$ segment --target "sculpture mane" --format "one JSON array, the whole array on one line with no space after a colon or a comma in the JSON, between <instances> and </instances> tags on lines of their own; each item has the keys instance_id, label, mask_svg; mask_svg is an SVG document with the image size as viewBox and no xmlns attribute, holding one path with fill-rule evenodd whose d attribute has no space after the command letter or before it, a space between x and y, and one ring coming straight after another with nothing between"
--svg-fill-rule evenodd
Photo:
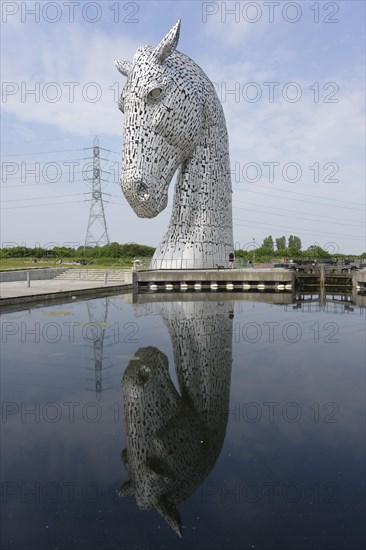
<instances>
[{"instance_id":1,"label":"sculpture mane","mask_svg":"<svg viewBox=\"0 0 366 550\"><path fill-rule=\"evenodd\" d=\"M152 269L172 269L213 268L224 263L228 253L233 247L231 186L227 131L222 107L212 84L202 70L190 58L176 50L179 38L180 22L179 20L156 47L142 46L136 52L133 62L115 61L117 68L128 79L121 95L119 106L124 114L124 141L121 177L121 186L126 199L139 217L151 218L156 216L167 206L169 185L176 171L177 175L171 219L166 233L156 251L151 263Z\"/></svg>"}]
</instances>

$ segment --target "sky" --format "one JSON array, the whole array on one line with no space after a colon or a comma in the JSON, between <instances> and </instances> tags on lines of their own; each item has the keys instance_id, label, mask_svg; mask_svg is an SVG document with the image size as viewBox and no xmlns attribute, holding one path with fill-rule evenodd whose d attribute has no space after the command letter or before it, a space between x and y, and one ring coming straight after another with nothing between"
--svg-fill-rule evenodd
<instances>
[{"instance_id":1,"label":"sky","mask_svg":"<svg viewBox=\"0 0 366 550\"><path fill-rule=\"evenodd\" d=\"M170 220L174 180L170 186L168 207L154 219L139 219L125 200L119 185L122 143L123 115L118 109L118 99L126 79L116 70L114 59L131 61L136 50L142 44L157 45L178 19L182 21L178 50L192 58L213 82L223 106L229 135L231 172L233 187L233 220L235 248L252 249L260 246L264 238L297 235L301 238L303 250L317 244L332 253L360 254L365 251L365 115L364 111L365 75L365 5L364 1L232 2L169 1L149 2L111 0L92 2L80 1L2 1L1 6L1 101L2 115L1 138L1 247L19 245L48 247L84 245L90 210L92 140L97 136L101 148L102 186L109 241L130 242L158 246Z\"/></svg>"}]
</instances>

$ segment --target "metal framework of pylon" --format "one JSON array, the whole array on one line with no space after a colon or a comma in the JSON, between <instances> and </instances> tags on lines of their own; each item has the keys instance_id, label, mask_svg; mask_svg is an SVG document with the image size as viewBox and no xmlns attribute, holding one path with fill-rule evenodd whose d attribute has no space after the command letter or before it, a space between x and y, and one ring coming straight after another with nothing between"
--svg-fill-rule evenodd
<instances>
[{"instance_id":1,"label":"metal framework of pylon","mask_svg":"<svg viewBox=\"0 0 366 550\"><path fill-rule=\"evenodd\" d=\"M86 391L93 392L98 402L102 401L103 393L120 388L121 378L120 367L121 369L120 356L116 354L116 349L111 353L111 348L119 343L119 333L118 324L116 330L116 323L110 324L108 317L110 313L111 306L119 311L125 308L125 304L121 296L105 297L86 301L88 317L89 322L85 326L87 330L85 334L86 346L86 354L85 358L87 363L83 368L89 372L86 377L87 384Z\"/></svg>"},{"instance_id":2,"label":"metal framework of pylon","mask_svg":"<svg viewBox=\"0 0 366 550\"><path fill-rule=\"evenodd\" d=\"M89 321L89 341L93 345L94 377L94 389L97 400L100 401L103 390L103 371L104 373L104 378L109 379L105 375L106 371L112 367L112 365L106 366L103 363L103 359L108 359L103 356L105 345L105 329L107 325L108 314L109 298L105 297L98 300L88 301L87 306ZM108 342L107 346L111 344Z\"/></svg>"},{"instance_id":3,"label":"metal framework of pylon","mask_svg":"<svg viewBox=\"0 0 366 550\"><path fill-rule=\"evenodd\" d=\"M91 198L89 217L85 243L85 247L102 246L110 244L104 211L103 198L101 187L100 149L98 137L96 135L93 145L93 174Z\"/></svg>"}]
</instances>

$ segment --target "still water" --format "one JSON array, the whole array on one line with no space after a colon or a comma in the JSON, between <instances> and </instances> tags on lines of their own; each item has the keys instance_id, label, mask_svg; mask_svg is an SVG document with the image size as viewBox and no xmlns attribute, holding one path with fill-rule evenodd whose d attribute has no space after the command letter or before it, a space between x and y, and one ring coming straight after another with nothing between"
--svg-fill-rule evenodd
<instances>
[{"instance_id":1,"label":"still water","mask_svg":"<svg viewBox=\"0 0 366 550\"><path fill-rule=\"evenodd\" d=\"M318 301L293 304L290 296L261 295L231 299L229 294L213 295L139 295L138 300L122 295L6 313L2 317L2 443L1 452L2 486L2 550L160 549L357 550L365 546L365 370L365 308L341 302L338 296L320 306Z\"/></svg>"}]
</instances>

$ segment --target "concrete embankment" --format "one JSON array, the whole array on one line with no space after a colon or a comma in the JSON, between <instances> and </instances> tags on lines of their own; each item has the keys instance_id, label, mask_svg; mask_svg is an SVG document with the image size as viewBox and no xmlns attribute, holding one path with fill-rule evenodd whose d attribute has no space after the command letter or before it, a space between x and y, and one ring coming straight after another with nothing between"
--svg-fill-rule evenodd
<instances>
[{"instance_id":1,"label":"concrete embankment","mask_svg":"<svg viewBox=\"0 0 366 550\"><path fill-rule=\"evenodd\" d=\"M231 270L185 270L133 271L93 269L80 270L60 268L48 269L21 270L0 272L1 290L0 306L3 310L14 309L22 309L38 305L48 305L57 302L87 299L104 295L122 293L134 293L133 301L139 303L147 301L174 300L179 292L182 300L202 299L207 300L217 298L224 292L226 296L230 295L234 299L239 299L244 295L251 294L254 301L270 301L274 303L291 303L296 284L294 272L286 269L274 268ZM352 291L355 301L360 291L362 296L366 290L366 270L359 270L349 275L352 279Z\"/></svg>"},{"instance_id":2,"label":"concrete embankment","mask_svg":"<svg viewBox=\"0 0 366 550\"><path fill-rule=\"evenodd\" d=\"M29 307L33 305L48 305L56 302L90 298L102 295L131 292L133 288L132 281L132 271L121 272L117 279L113 274L107 275L113 271L97 270L88 270L90 275L78 278L74 270L56 269L54 270L32 270L27 279L27 271L19 278L19 272L7 272L6 282L1 282L1 296L0 305L1 309L11 309ZM43 277L48 274L48 278Z\"/></svg>"},{"instance_id":3,"label":"concrete embankment","mask_svg":"<svg viewBox=\"0 0 366 550\"><path fill-rule=\"evenodd\" d=\"M32 280L48 280L52 279L56 277L67 270L67 268L32 268L30 269L24 269L10 270L0 271L0 283L12 282L21 281L27 281L28 276Z\"/></svg>"}]
</instances>

